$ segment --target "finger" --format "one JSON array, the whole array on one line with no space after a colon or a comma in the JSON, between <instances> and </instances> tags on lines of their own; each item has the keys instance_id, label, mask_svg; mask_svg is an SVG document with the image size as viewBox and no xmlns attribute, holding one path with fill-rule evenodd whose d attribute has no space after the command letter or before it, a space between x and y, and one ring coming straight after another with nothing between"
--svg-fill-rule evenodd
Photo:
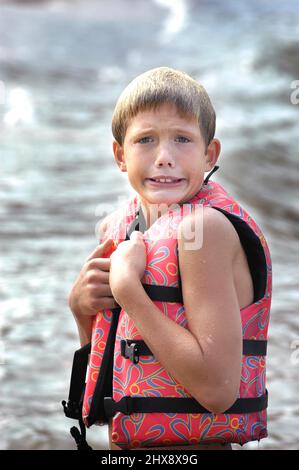
<instances>
[{"instance_id":1,"label":"finger","mask_svg":"<svg viewBox=\"0 0 299 470\"><path fill-rule=\"evenodd\" d=\"M89 302L89 306L85 309L87 315L94 315L100 312L105 309L110 309L114 308L118 305L117 304L114 298L109 296L105 297L103 297L99 299L93 299L93 300Z\"/></svg>"},{"instance_id":2,"label":"finger","mask_svg":"<svg viewBox=\"0 0 299 470\"><path fill-rule=\"evenodd\" d=\"M130 240L134 241L138 241L143 240L143 233L139 231L136 231L136 230L131 233Z\"/></svg>"},{"instance_id":3,"label":"finger","mask_svg":"<svg viewBox=\"0 0 299 470\"><path fill-rule=\"evenodd\" d=\"M103 285L97 286L98 285L93 285L88 287L88 294L89 298L97 302L100 302L102 298L110 297L114 297L113 296L111 289L109 285Z\"/></svg>"},{"instance_id":4,"label":"finger","mask_svg":"<svg viewBox=\"0 0 299 470\"><path fill-rule=\"evenodd\" d=\"M115 249L116 246L114 240L112 239L107 239L102 243L97 246L88 257L87 260L87 261L95 258L99 258L105 256L103 255L107 255L112 248Z\"/></svg>"},{"instance_id":5,"label":"finger","mask_svg":"<svg viewBox=\"0 0 299 470\"><path fill-rule=\"evenodd\" d=\"M94 269L102 271L109 272L110 270L111 261L110 258L95 258L93 259L87 260L87 264L86 267L87 271L92 269L93 270Z\"/></svg>"},{"instance_id":6,"label":"finger","mask_svg":"<svg viewBox=\"0 0 299 470\"><path fill-rule=\"evenodd\" d=\"M109 283L109 272L101 271L103 270L91 269L93 270L89 270L86 274L86 281L87 285L93 286L93 285L97 287L98 286L103 285L101 284L108 285Z\"/></svg>"},{"instance_id":7,"label":"finger","mask_svg":"<svg viewBox=\"0 0 299 470\"><path fill-rule=\"evenodd\" d=\"M101 296L104 297L113 297L113 295L109 284L107 285L105 285L101 286Z\"/></svg>"},{"instance_id":8,"label":"finger","mask_svg":"<svg viewBox=\"0 0 299 470\"><path fill-rule=\"evenodd\" d=\"M99 308L100 310L105 309L109 309L117 307L118 305L114 299L113 297L102 297L100 303L101 307Z\"/></svg>"}]
</instances>

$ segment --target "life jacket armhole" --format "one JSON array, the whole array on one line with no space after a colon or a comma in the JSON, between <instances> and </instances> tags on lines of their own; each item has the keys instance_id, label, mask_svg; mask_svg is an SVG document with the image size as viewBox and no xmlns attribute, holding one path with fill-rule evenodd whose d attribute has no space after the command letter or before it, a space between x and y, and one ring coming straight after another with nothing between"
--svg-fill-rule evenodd
<instances>
[{"instance_id":1,"label":"life jacket armhole","mask_svg":"<svg viewBox=\"0 0 299 470\"><path fill-rule=\"evenodd\" d=\"M242 219L236 215L228 212L218 207L212 206L211 207L223 213L232 224L238 235L246 256L252 280L254 292L254 298L253 303L263 299L266 293L267 279L267 263L263 247L259 238L250 226Z\"/></svg>"}]
</instances>

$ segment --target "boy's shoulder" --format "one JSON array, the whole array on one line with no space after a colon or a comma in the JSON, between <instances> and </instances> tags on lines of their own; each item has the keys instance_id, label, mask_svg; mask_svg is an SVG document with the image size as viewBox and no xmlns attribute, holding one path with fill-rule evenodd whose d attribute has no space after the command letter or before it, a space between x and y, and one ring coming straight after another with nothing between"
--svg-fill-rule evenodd
<instances>
[{"instance_id":1,"label":"boy's shoulder","mask_svg":"<svg viewBox=\"0 0 299 470\"><path fill-rule=\"evenodd\" d=\"M179 243L179 249L183 250L185 246L189 246L191 239L190 234L194 234L194 237L198 236L199 232L201 235L201 241L200 246L197 244L193 245L201 250L201 256L203 256L207 253L223 254L224 252L228 255L233 256L240 249L240 240L237 233L232 224L222 212L208 206L203 206L202 211L196 211L184 217L180 223L179 230L180 230Z\"/></svg>"}]
</instances>

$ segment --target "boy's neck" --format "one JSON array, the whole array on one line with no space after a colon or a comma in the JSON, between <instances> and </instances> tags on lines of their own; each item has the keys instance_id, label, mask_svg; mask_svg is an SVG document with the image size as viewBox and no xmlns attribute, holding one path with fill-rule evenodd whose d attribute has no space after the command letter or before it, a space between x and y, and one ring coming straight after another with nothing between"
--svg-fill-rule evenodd
<instances>
[{"instance_id":1,"label":"boy's neck","mask_svg":"<svg viewBox=\"0 0 299 470\"><path fill-rule=\"evenodd\" d=\"M140 232L149 229L160 217L166 213L171 209L176 209L177 207L182 205L182 203L171 204L170 206L166 204L153 204L145 203L144 201L140 201L139 208L139 214Z\"/></svg>"},{"instance_id":2,"label":"boy's neck","mask_svg":"<svg viewBox=\"0 0 299 470\"><path fill-rule=\"evenodd\" d=\"M149 229L153 223L165 213L169 209L167 205L147 204L141 201L140 204L140 215L143 225L145 225L145 230Z\"/></svg>"}]
</instances>

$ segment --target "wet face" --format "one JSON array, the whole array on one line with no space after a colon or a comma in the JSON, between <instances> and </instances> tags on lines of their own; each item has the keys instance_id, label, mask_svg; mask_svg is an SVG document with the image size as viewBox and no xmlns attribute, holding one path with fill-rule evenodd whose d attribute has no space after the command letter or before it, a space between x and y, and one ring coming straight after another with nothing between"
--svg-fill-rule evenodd
<instances>
[{"instance_id":1,"label":"wet face","mask_svg":"<svg viewBox=\"0 0 299 470\"><path fill-rule=\"evenodd\" d=\"M139 195L144 206L163 203L169 205L187 201L197 193L203 184L204 173L212 169L216 162L220 151L220 143L216 138L211 142L207 150L196 118L192 117L188 118L180 115L174 104L164 104L156 109L142 111L132 119L127 129L123 146L114 141L114 152L116 160L121 170L127 172L130 183Z\"/></svg>"}]
</instances>

